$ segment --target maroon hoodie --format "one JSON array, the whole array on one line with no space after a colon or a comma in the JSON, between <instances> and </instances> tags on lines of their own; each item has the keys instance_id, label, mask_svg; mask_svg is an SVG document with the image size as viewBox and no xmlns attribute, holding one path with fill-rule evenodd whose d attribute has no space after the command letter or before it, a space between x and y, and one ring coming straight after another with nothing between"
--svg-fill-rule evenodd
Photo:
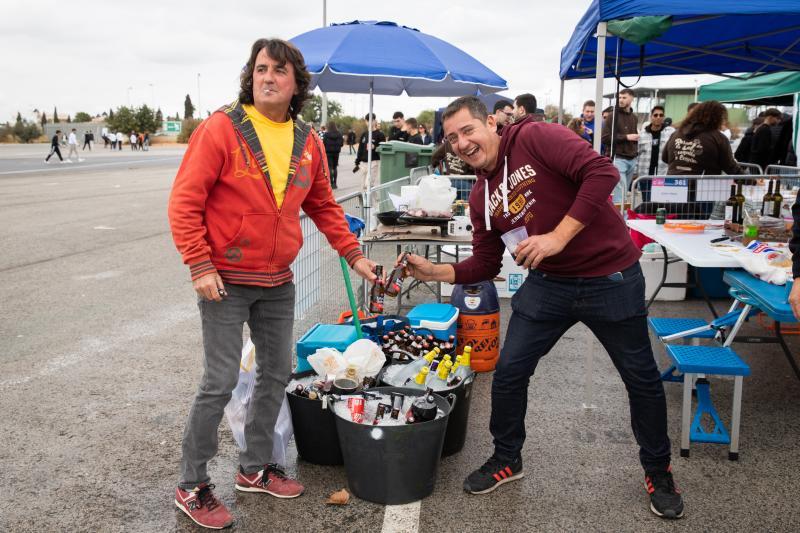
<instances>
[{"instance_id":1,"label":"maroon hoodie","mask_svg":"<svg viewBox=\"0 0 800 533\"><path fill-rule=\"evenodd\" d=\"M606 276L629 267L640 258L641 253L634 244L620 213L612 204L609 195L619 180L618 172L610 160L597 154L585 140L561 125L524 120L503 128L496 165L490 172L477 171L478 179L469 197L471 220L474 228L472 257L455 265L455 283L472 283L493 278L500 272L504 247L501 235L516 227L525 226L529 236L545 234L555 229L567 214L586 226L558 254L544 259L536 269L545 273L565 277L593 277ZM504 202L503 187L504 175L508 185L508 194ZM487 221L485 205L490 215Z\"/></svg>"}]
</instances>

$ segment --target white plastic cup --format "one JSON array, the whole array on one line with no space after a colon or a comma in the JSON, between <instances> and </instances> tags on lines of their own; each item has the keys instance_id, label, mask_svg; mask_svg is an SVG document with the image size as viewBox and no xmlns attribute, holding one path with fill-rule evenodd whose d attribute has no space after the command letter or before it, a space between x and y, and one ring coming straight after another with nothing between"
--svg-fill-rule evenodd
<instances>
[{"instance_id":1,"label":"white plastic cup","mask_svg":"<svg viewBox=\"0 0 800 533\"><path fill-rule=\"evenodd\" d=\"M517 246L529 236L526 227L522 226L513 229L500 236L509 252L513 255L515 255Z\"/></svg>"}]
</instances>

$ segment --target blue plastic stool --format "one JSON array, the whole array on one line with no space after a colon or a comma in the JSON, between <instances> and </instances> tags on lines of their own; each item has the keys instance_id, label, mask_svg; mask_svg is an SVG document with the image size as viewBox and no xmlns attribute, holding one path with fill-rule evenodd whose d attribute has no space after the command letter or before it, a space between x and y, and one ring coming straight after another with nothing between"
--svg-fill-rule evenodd
<instances>
[{"instance_id":1,"label":"blue plastic stool","mask_svg":"<svg viewBox=\"0 0 800 533\"><path fill-rule=\"evenodd\" d=\"M684 336L681 338L694 339L714 339L717 332L705 321L701 319L691 318L648 318L648 325L655 335L660 339L683 332L705 328L705 329ZM673 365L660 374L662 381L675 382L683 382L683 375L676 374L677 368Z\"/></svg>"},{"instance_id":2,"label":"blue plastic stool","mask_svg":"<svg viewBox=\"0 0 800 533\"><path fill-rule=\"evenodd\" d=\"M681 423L682 429L680 455L688 458L690 442L730 444L729 460L738 460L738 447L743 377L750 375L750 368L731 348L724 347L678 345L666 345L666 351L673 361L677 370L684 374L684 384ZM702 378L697 381L698 406L694 418L690 420L692 392L692 384L698 375L727 375L734 376L734 393L729 436L711 401L710 388L707 380ZM709 431L704 430L701 424L703 414L708 414L714 422L714 427Z\"/></svg>"}]
</instances>

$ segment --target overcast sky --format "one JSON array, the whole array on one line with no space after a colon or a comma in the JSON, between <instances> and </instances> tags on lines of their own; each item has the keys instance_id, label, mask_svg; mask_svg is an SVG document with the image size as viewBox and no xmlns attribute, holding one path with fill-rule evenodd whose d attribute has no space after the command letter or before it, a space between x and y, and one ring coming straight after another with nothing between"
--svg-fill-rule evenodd
<instances>
[{"instance_id":1,"label":"overcast sky","mask_svg":"<svg viewBox=\"0 0 800 533\"><path fill-rule=\"evenodd\" d=\"M290 38L322 25L323 0L259 0L196 1L161 0L105 1L3 0L0 26L0 121L13 120L18 110L29 117L37 107L51 117L55 106L61 119L83 110L93 115L121 105L155 104L167 115L182 113L186 93L206 112L235 99L239 74L254 40L261 37ZM488 0L420 1L412 0L327 0L328 23L355 20L390 20L441 38L466 51L507 80L510 96L531 91L541 104L557 103L559 87L558 71L560 52L590 2L586 0L532 1ZM375 109L380 119L388 119L394 110L403 110L409 117L424 109L444 106L449 99L375 96ZM565 107L575 113L583 100L593 97L594 80L566 82ZM342 103L346 114L364 115L368 108L367 96L330 93L329 97ZM647 78L647 86L693 86L696 78L701 84L718 79L708 76Z\"/></svg>"}]
</instances>

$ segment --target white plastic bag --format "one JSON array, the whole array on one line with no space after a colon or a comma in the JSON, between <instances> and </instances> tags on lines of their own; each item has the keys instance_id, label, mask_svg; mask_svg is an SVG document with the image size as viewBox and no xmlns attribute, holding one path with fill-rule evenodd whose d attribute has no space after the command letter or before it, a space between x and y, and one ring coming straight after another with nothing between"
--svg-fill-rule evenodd
<instances>
[{"instance_id":1,"label":"white plastic bag","mask_svg":"<svg viewBox=\"0 0 800 533\"><path fill-rule=\"evenodd\" d=\"M255 384L255 373L256 369L255 358L255 347L249 338L243 348L239 371L239 379L231 398L224 411L232 432L234 439L241 450L246 450L244 431L250 401Z\"/></svg>"},{"instance_id":2,"label":"white plastic bag","mask_svg":"<svg viewBox=\"0 0 800 533\"><path fill-rule=\"evenodd\" d=\"M255 359L255 347L249 338L243 347L239 373L239 380L224 411L233 435L238 447L243 451L247 449L245 437L245 427L255 384L255 378L257 366ZM293 433L293 426L287 400L285 396L275 425L273 439L272 461L280 465L286 465L286 450Z\"/></svg>"},{"instance_id":3,"label":"white plastic bag","mask_svg":"<svg viewBox=\"0 0 800 533\"><path fill-rule=\"evenodd\" d=\"M421 209L428 212L451 212L451 207L457 195L456 189L451 186L450 179L444 176L432 175L421 177L418 187L418 192L414 208Z\"/></svg>"},{"instance_id":4,"label":"white plastic bag","mask_svg":"<svg viewBox=\"0 0 800 533\"><path fill-rule=\"evenodd\" d=\"M324 378L329 375L338 375L346 369L347 363L341 352L333 348L319 348L315 353L308 356L307 361L318 375Z\"/></svg>"},{"instance_id":5,"label":"white plastic bag","mask_svg":"<svg viewBox=\"0 0 800 533\"><path fill-rule=\"evenodd\" d=\"M766 244L759 241L753 241L743 250L734 256L745 270L762 280L775 285L783 285L789 280L791 265L791 258L786 254L779 250L770 247Z\"/></svg>"},{"instance_id":6,"label":"white plastic bag","mask_svg":"<svg viewBox=\"0 0 800 533\"><path fill-rule=\"evenodd\" d=\"M360 339L351 344L346 350L343 357L347 365L355 365L358 375L363 377L365 376L376 377L378 373L385 363L386 359L380 347L375 343L368 339Z\"/></svg>"}]
</instances>

